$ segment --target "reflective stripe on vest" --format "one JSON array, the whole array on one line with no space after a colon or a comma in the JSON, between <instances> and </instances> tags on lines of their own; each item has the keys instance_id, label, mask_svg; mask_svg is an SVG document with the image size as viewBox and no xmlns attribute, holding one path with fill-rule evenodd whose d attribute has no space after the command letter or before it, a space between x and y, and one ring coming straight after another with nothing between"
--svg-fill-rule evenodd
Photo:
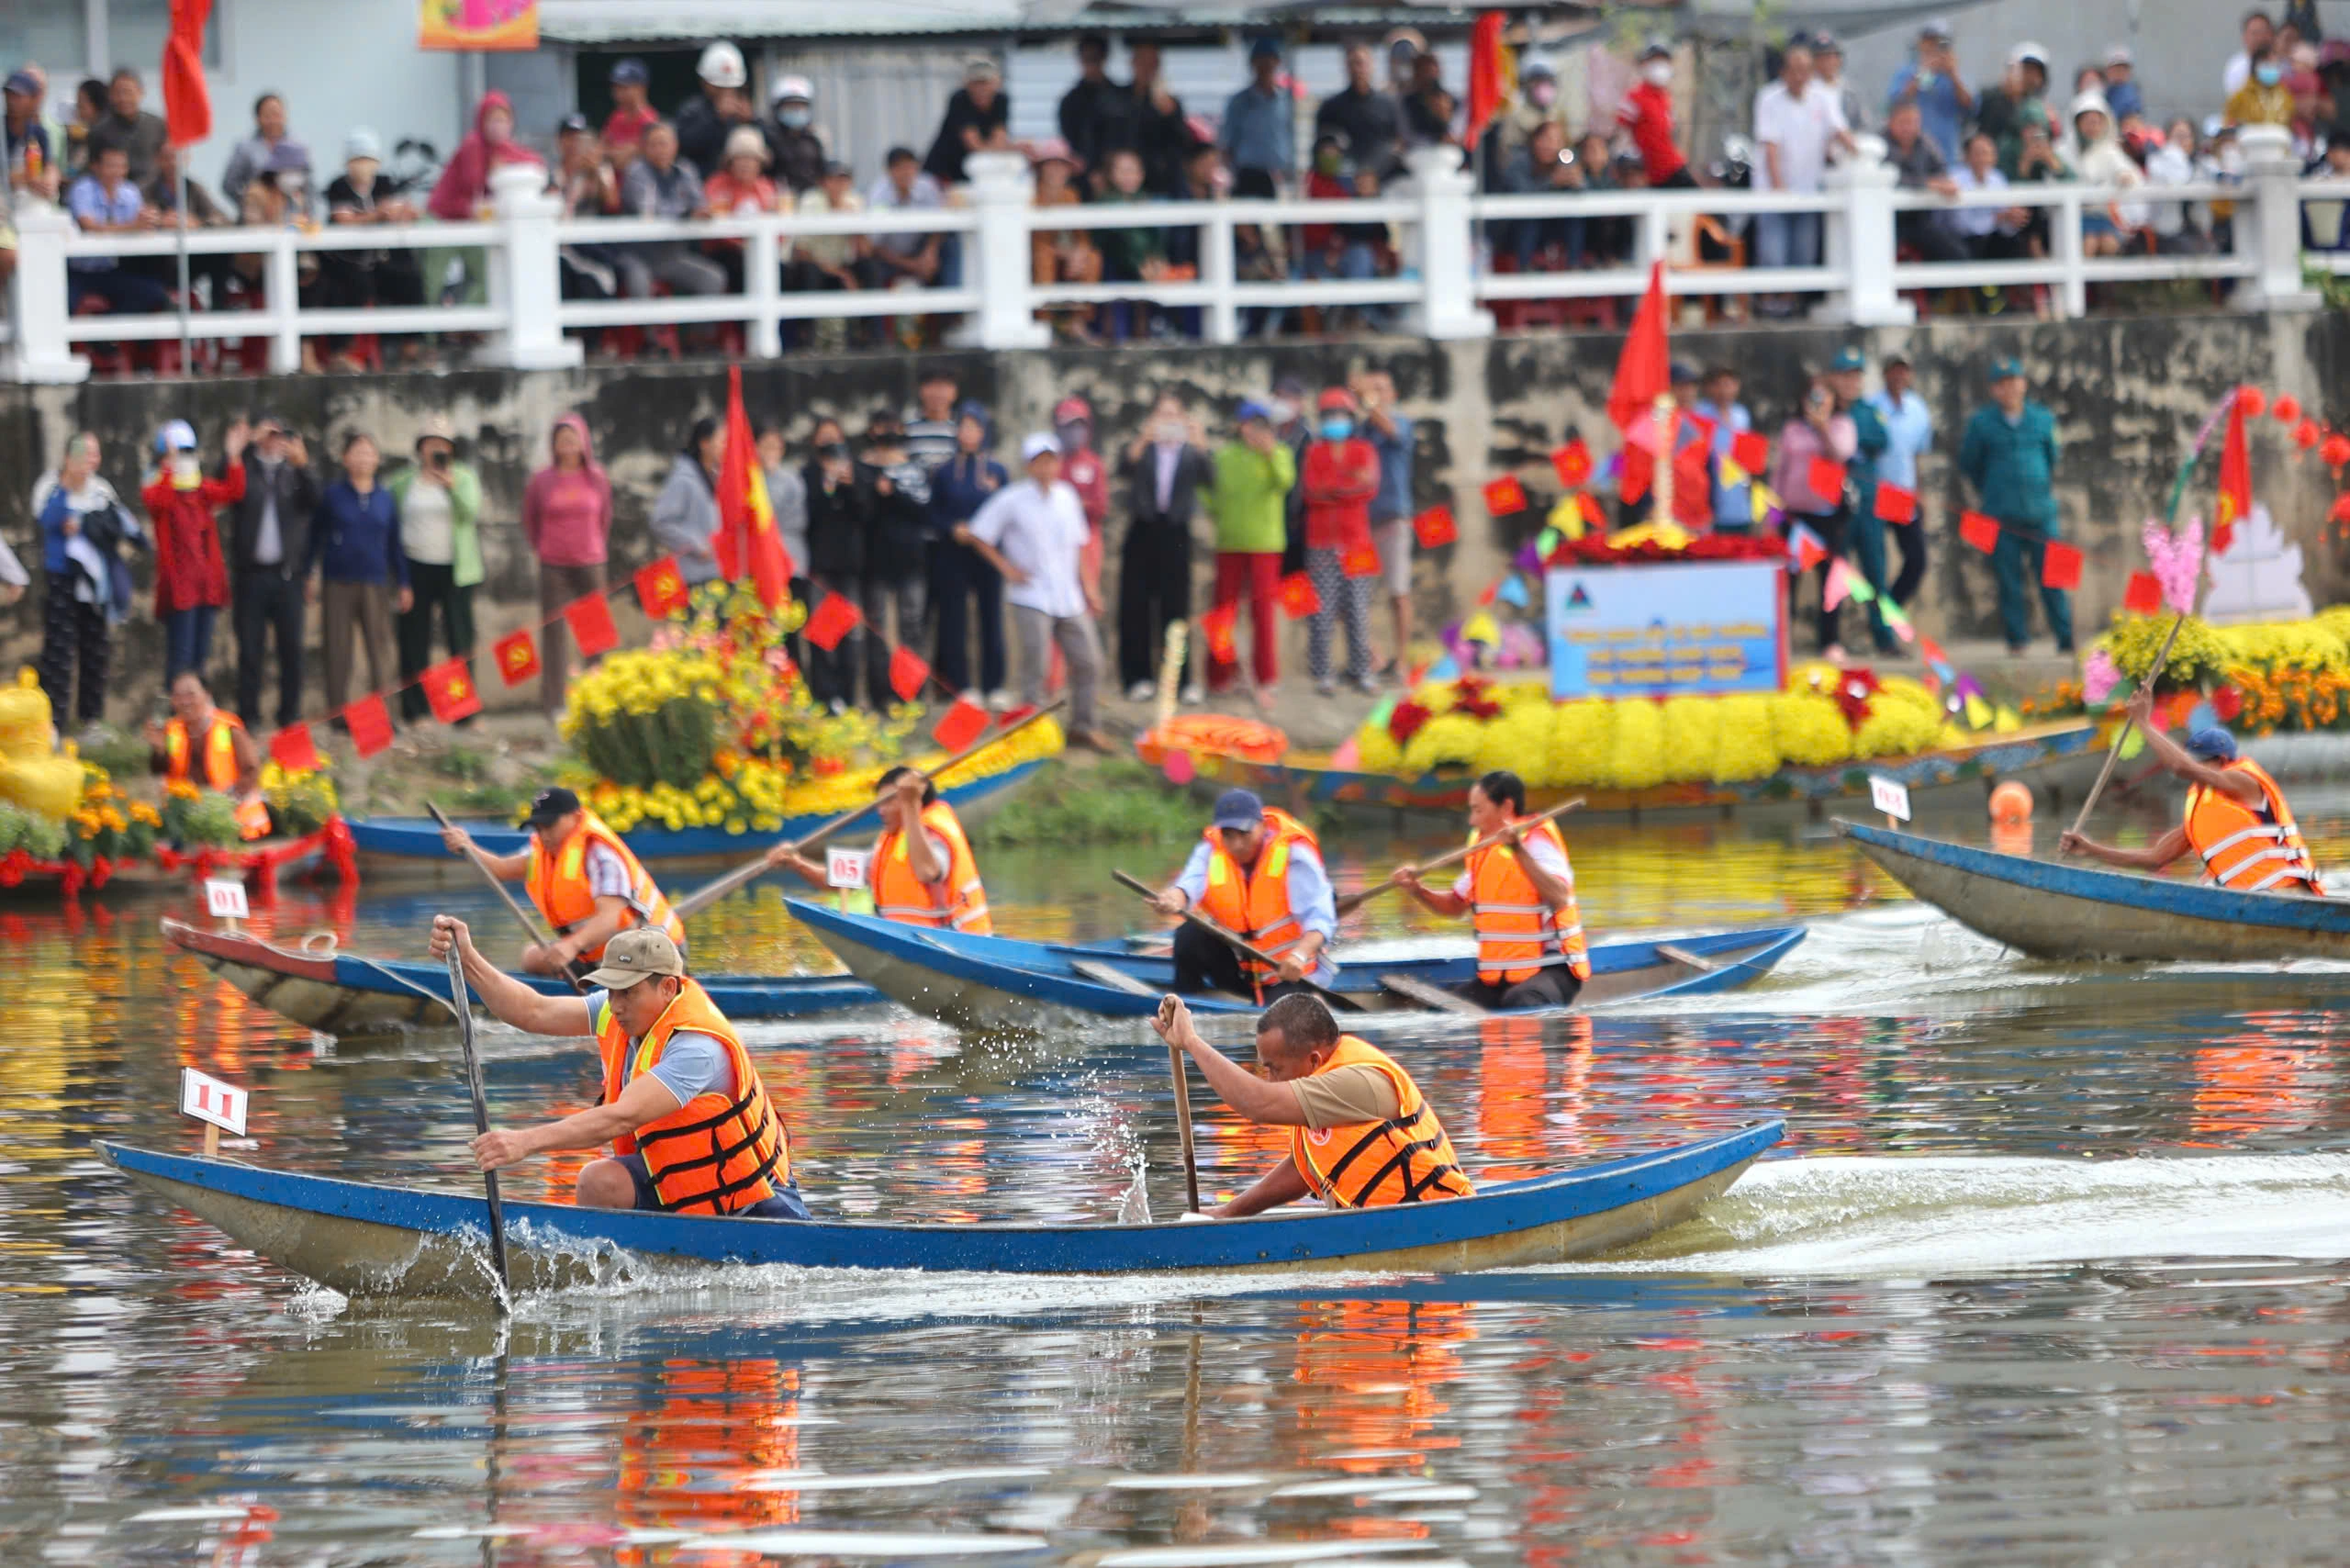
<instances>
[{"instance_id":1,"label":"reflective stripe on vest","mask_svg":"<svg viewBox=\"0 0 2350 1568\"><path fill-rule=\"evenodd\" d=\"M1516 852L1500 844L1469 857L1473 927L1478 945L1479 980L1488 984L1515 984L1533 977L1542 967L1566 965L1581 980L1591 978L1587 951L1562 834L1554 821L1539 824L1528 836L1551 842L1567 866L1568 903L1554 915Z\"/></svg>"},{"instance_id":2,"label":"reflective stripe on vest","mask_svg":"<svg viewBox=\"0 0 2350 1568\"><path fill-rule=\"evenodd\" d=\"M678 994L633 1049L607 999L595 1020L604 1068L604 1103L616 1103L626 1085L658 1064L669 1038L679 1030L706 1034L723 1044L734 1079L733 1098L708 1091L614 1142L618 1155L641 1154L661 1205L667 1212L711 1215L732 1214L759 1204L792 1181L789 1137L734 1028L695 980L686 979Z\"/></svg>"},{"instance_id":3,"label":"reflective stripe on vest","mask_svg":"<svg viewBox=\"0 0 2350 1568\"><path fill-rule=\"evenodd\" d=\"M2190 787L2185 811L2183 829L2203 862L2210 883L2235 890L2262 891L2286 883L2301 882L2313 893L2322 893L2311 856L2280 790L2262 767L2247 757L2221 765L2225 771L2244 773L2259 787L2264 801L2257 811L2222 791L2198 784Z\"/></svg>"},{"instance_id":4,"label":"reflective stripe on vest","mask_svg":"<svg viewBox=\"0 0 2350 1568\"><path fill-rule=\"evenodd\" d=\"M1319 1129L1291 1128L1291 1153L1294 1165L1314 1193L1337 1207L1361 1208L1473 1194L1474 1188L1461 1170L1447 1134L1411 1077L1390 1058L1357 1036L1344 1036L1316 1075L1352 1065L1371 1065L1389 1080L1398 1093L1398 1114L1386 1120Z\"/></svg>"},{"instance_id":5,"label":"reflective stripe on vest","mask_svg":"<svg viewBox=\"0 0 2350 1568\"><path fill-rule=\"evenodd\" d=\"M683 953L687 946L686 929L654 880L619 836L592 812L582 811L582 823L554 857L547 855L542 836L534 831L530 839L526 885L530 896L560 935L566 935L595 914L595 898L584 866L589 844L600 843L618 856L629 880L629 891L623 897L636 923L664 929ZM578 958L590 962L601 957L603 944L581 951Z\"/></svg>"},{"instance_id":6,"label":"reflective stripe on vest","mask_svg":"<svg viewBox=\"0 0 2350 1568\"><path fill-rule=\"evenodd\" d=\"M946 846L947 874L936 884L924 885L912 872L908 836L892 829L877 842L867 875L878 914L885 919L926 927L947 927L975 935L991 935L992 925L984 890L968 839L952 808L941 800L923 808L921 825Z\"/></svg>"},{"instance_id":7,"label":"reflective stripe on vest","mask_svg":"<svg viewBox=\"0 0 2350 1568\"><path fill-rule=\"evenodd\" d=\"M165 731L166 777L168 780L194 782L221 792L234 788L239 777L234 737L244 727L237 717L216 709L205 737L202 778L193 778L190 771L190 736L185 722L175 716L167 722Z\"/></svg>"},{"instance_id":8,"label":"reflective stripe on vest","mask_svg":"<svg viewBox=\"0 0 2350 1568\"><path fill-rule=\"evenodd\" d=\"M1286 812L1269 807L1263 815L1268 837L1253 866L1244 871L1225 849L1219 831L1211 825L1204 834L1210 852L1205 889L1199 902L1199 909L1277 960L1302 942L1305 935L1304 925L1290 906L1287 874L1293 847L1301 843L1319 856L1318 842L1311 832ZM1273 968L1244 956L1238 959L1243 974L1256 983L1273 979Z\"/></svg>"}]
</instances>

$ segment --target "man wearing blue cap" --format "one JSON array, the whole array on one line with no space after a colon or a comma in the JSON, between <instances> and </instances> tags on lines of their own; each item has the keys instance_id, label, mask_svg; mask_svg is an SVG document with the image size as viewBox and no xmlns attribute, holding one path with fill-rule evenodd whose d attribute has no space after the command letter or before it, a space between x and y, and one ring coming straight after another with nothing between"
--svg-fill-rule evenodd
<instances>
[{"instance_id":1,"label":"man wearing blue cap","mask_svg":"<svg viewBox=\"0 0 2350 1568\"><path fill-rule=\"evenodd\" d=\"M2029 580L2042 580L2047 543L2057 536L2059 518L2052 484L2059 450L2053 412L2027 396L2022 364L2013 357L1996 361L1990 375L1991 403L1976 409L1964 431L1959 470L1979 497L1981 509L2000 525L1993 559L2003 632L2011 655L2021 655L2030 639ZM2041 582L2042 606L2058 651L2069 654L2075 646L2068 593Z\"/></svg>"},{"instance_id":2,"label":"man wearing blue cap","mask_svg":"<svg viewBox=\"0 0 2350 1568\"><path fill-rule=\"evenodd\" d=\"M1326 955L1337 925L1334 897L1314 834L1287 812L1267 807L1249 790L1234 789L1218 797L1210 825L1174 883L1158 896L1158 908L1172 916L1196 908L1275 960L1270 966L1240 956L1236 949L1189 922L1176 929L1173 945L1174 989L1181 993L1215 990L1268 1000L1304 988L1306 981L1327 987L1337 972Z\"/></svg>"},{"instance_id":3,"label":"man wearing blue cap","mask_svg":"<svg viewBox=\"0 0 2350 1568\"><path fill-rule=\"evenodd\" d=\"M2152 693L2141 689L2125 707L2143 735L2155 764L2190 783L2181 823L2147 848L2133 850L2100 844L2069 830L2060 839L2061 853L2085 855L2110 865L2152 872L2165 868L2191 851L2200 857L2210 883L2240 891L2266 891L2324 896L2317 870L2290 809L2275 780L2257 762L2242 756L2232 734L2215 723L2191 730L2184 746L2165 735L2152 719Z\"/></svg>"}]
</instances>

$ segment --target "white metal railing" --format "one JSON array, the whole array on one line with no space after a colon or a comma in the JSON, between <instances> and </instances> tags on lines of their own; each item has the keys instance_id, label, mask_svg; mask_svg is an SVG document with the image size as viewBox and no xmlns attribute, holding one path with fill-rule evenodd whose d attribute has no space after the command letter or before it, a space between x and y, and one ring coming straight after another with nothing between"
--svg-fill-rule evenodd
<instances>
[{"instance_id":1,"label":"white metal railing","mask_svg":"<svg viewBox=\"0 0 2350 1568\"><path fill-rule=\"evenodd\" d=\"M260 255L260 297L252 308L195 311L185 330L198 339L265 338L274 372L296 370L306 337L456 331L484 335L486 362L529 369L579 364L581 331L619 327L743 323L752 356L778 356L786 321L919 314L965 318L957 340L986 348L1039 347L1051 338L1040 310L1128 300L1199 314L1201 337L1217 344L1239 341L1247 313L1313 307L1399 308L1403 329L1435 339L1481 338L1494 330L1489 302L1638 295L1652 259L1668 259L1667 287L1675 295L1826 295L1825 319L1866 325L1908 323L1916 314L1905 293L1975 286L2044 286L2058 314L2082 313L2091 284L2186 278L2234 279L2233 303L2246 308L2312 308L2320 300L2302 282L2301 203L2350 199L2350 182L2303 179L2281 130L2251 127L2240 133L2248 169L2241 184L2107 188L2067 184L2019 185L1949 197L1898 186L1895 171L1864 153L1830 172L1826 190L1804 195L1712 189L1480 195L1451 149L1425 149L1410 158L1410 178L1379 197L1035 207L1025 163L1017 154L974 154L957 204L937 209L722 217L701 221L564 218L535 168L508 167L494 174L493 217L476 222L189 230L184 242L190 255ZM173 234L83 235L58 208L25 199L0 367L19 381L76 381L89 374L80 343L177 339L177 315L70 315L67 270L76 259L173 257L184 241ZM487 303L362 309L302 308L298 279L305 256L346 250L460 252L480 259ZM561 248L701 243L717 238L741 241L745 285L741 294L590 300L561 297ZM779 266L802 239L943 233L960 253L954 286L786 292ZM1039 232L1141 228L1191 231L1197 236L1195 276L1094 284L1037 283L1031 274L1032 239ZM1400 259L1393 276L1242 279L1237 275L1234 232L1246 224L1291 231L1317 224L1386 226ZM2107 204L2233 203L2232 249L2214 254L2088 256L2082 242L2081 217ZM1896 231L1902 215L1988 207L2046 209L2049 254L2021 261L1925 262L1900 259ZM1477 261L1505 223L1558 218L1630 221L1634 244L1624 263L1565 272L1499 273ZM1687 240L1701 215L1734 230L1764 214L1818 214L1824 243L1816 264L1771 268L1696 263ZM2308 260L2319 271L2350 274L2350 252L2315 252Z\"/></svg>"}]
</instances>

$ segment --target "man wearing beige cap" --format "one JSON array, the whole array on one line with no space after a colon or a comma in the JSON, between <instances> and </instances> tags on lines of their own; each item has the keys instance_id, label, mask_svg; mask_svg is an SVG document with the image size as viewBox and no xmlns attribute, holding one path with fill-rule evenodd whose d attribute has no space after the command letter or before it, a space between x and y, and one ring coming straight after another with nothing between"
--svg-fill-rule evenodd
<instances>
[{"instance_id":1,"label":"man wearing beige cap","mask_svg":"<svg viewBox=\"0 0 2350 1568\"><path fill-rule=\"evenodd\" d=\"M494 1017L520 1030L560 1037L596 1036L604 1069L600 1103L586 1111L520 1130L491 1129L471 1143L480 1170L494 1170L547 1152L595 1150L610 1142L611 1155L588 1160L576 1178L576 1201L582 1206L658 1211L692 1215L799 1219L811 1217L793 1181L789 1136L737 1032L687 969L676 944L659 928L639 927L611 937L583 996L544 996L502 972L477 952L464 921L443 914L435 917L430 950L437 959L456 949L469 984Z\"/></svg>"}]
</instances>

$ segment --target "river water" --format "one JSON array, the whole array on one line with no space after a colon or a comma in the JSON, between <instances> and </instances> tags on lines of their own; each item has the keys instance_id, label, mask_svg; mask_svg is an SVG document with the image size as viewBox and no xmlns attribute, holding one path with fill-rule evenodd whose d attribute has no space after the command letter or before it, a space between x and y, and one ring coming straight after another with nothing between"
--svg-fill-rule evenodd
<instances>
[{"instance_id":1,"label":"river water","mask_svg":"<svg viewBox=\"0 0 2350 1568\"><path fill-rule=\"evenodd\" d=\"M0 1079L0 1562L617 1565L967 1560L1175 1568L1254 1563L2169 1562L2340 1561L2350 1469L2340 1438L2350 1413L2350 1115L2342 1084L2350 965L2122 969L2029 964L1944 921L1818 831L1707 826L1573 831L1585 921L1601 933L1803 919L1812 935L1762 989L1687 1006L1382 1035L1427 1087L1472 1172L1496 1178L1681 1141L1780 1114L1788 1139L1700 1220L1604 1263L1465 1277L1074 1281L738 1270L696 1284L529 1297L507 1327L451 1305L354 1305L282 1275L96 1163L94 1135L187 1149L196 1136L173 1111L184 1063L251 1086L252 1160L373 1180L464 1188L469 1113L448 1033L375 1044L315 1042L162 947L152 902L0 914L11 1004ZM1139 1025L999 1046L898 1014L748 1029L791 1123L803 1188L821 1213L918 1219L1111 1220L1139 1175L1160 1216L1181 1207L1165 1053ZM1058 938L1127 928L1109 866L1163 875L1168 853L993 855L985 866L1001 930ZM385 887L340 902L291 889L255 923L282 935L329 928L359 951L415 952L430 910L453 906L505 939L488 897ZM489 1029L491 1115L513 1123L593 1098L589 1050ZM822 964L766 886L697 924L697 958L717 968ZM1230 1192L1279 1155L1194 1085L1204 1187ZM2350 864L2350 795L2300 801L2324 864ZM1424 946L1460 936L1385 900L1370 920L1382 941ZM1382 866L1403 846L1333 834L1340 871ZM543 1164L509 1174L509 1196L563 1189Z\"/></svg>"}]
</instances>

